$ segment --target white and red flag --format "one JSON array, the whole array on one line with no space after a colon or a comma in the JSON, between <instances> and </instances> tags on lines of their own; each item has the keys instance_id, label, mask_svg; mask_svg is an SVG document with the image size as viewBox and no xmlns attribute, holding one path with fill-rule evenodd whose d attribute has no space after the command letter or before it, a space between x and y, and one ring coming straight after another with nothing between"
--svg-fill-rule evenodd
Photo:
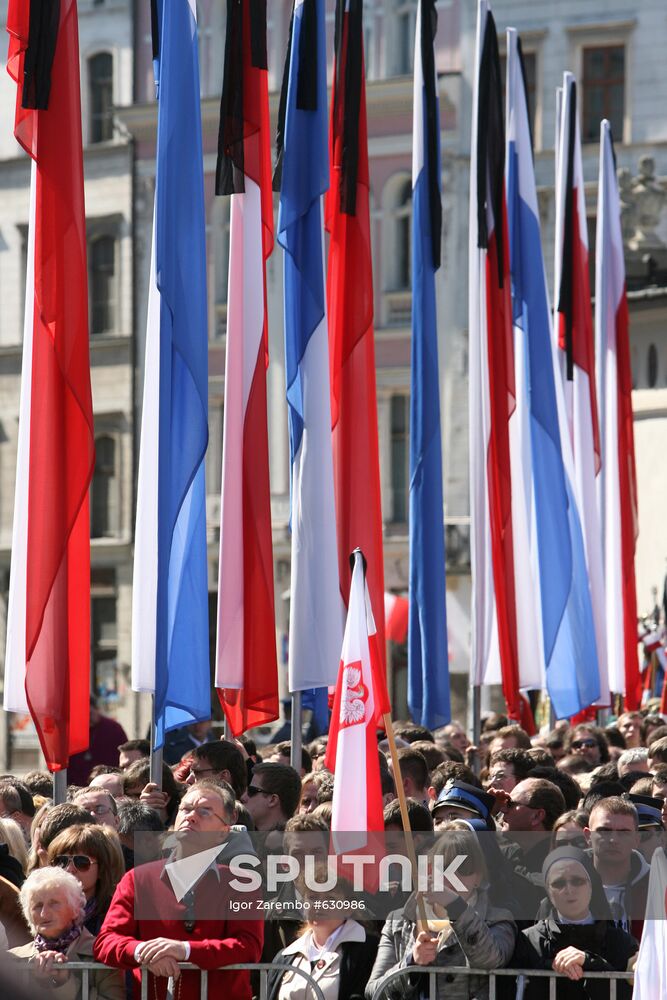
<instances>
[{"instance_id":1,"label":"white and red flag","mask_svg":"<svg viewBox=\"0 0 667 1000\"><path fill-rule=\"evenodd\" d=\"M600 439L602 465L598 481L598 496L603 542L604 575L606 588L606 630L609 683L612 691L624 693L627 710L638 709L641 698L637 636L637 608L634 560L638 533L637 492L632 409L632 379L629 343L629 325L619 199L612 134L609 121L601 121L597 218L595 323Z\"/></svg>"},{"instance_id":2,"label":"white and red flag","mask_svg":"<svg viewBox=\"0 0 667 1000\"><path fill-rule=\"evenodd\" d=\"M365 846L367 832L384 830L382 796L376 733L378 728L384 728L383 716L390 711L384 671L379 653L378 640L361 551L357 549L355 553L344 638L331 720L325 765L334 775L332 829L334 846L337 832L360 836L344 838L342 849L351 850Z\"/></svg>"},{"instance_id":3,"label":"white and red flag","mask_svg":"<svg viewBox=\"0 0 667 1000\"><path fill-rule=\"evenodd\" d=\"M595 374L594 340L589 277L588 244L580 134L577 106L577 87L573 74L565 72L564 76L558 139L558 158L556 175L555 328L563 383L568 432L571 440L574 463L574 491L581 519L586 562L590 587L600 680L600 704L609 704L609 681L607 663L605 618L605 591L600 523L598 507L596 480L601 468L601 450Z\"/></svg>"},{"instance_id":4,"label":"white and red flag","mask_svg":"<svg viewBox=\"0 0 667 1000\"><path fill-rule=\"evenodd\" d=\"M273 222L266 44L266 7L246 1L228 5L225 75L222 98L216 194L231 194L231 207L220 540L216 685L233 736L279 717L268 447L266 370L268 361L268 331L266 297L266 261L273 248Z\"/></svg>"},{"instance_id":5,"label":"white and red flag","mask_svg":"<svg viewBox=\"0 0 667 1000\"><path fill-rule=\"evenodd\" d=\"M659 847L652 855L645 915L640 946L636 961L633 1000L651 1000L655 998L667 996L667 857L663 847Z\"/></svg>"},{"instance_id":6,"label":"white and red flag","mask_svg":"<svg viewBox=\"0 0 667 1000\"><path fill-rule=\"evenodd\" d=\"M330 129L330 184L325 203L325 225L330 234L327 285L328 324L331 382L331 414L339 578L343 601L348 597L351 577L349 554L356 547L362 548L368 561L368 584L376 614L380 659L385 663L384 585L383 550L373 315L373 296L369 175L361 0L336 0L335 61Z\"/></svg>"},{"instance_id":7,"label":"white and red flag","mask_svg":"<svg viewBox=\"0 0 667 1000\"><path fill-rule=\"evenodd\" d=\"M59 5L10 0L6 21L10 38L8 71L18 85L14 136L32 159L22 377L4 694L5 710L31 713L49 769L65 769L71 754L87 749L89 737L90 619L90 560L88 491L94 467L94 440L89 354L86 243L80 99L77 9L75 0L61 0Z\"/></svg>"},{"instance_id":8,"label":"white and red flag","mask_svg":"<svg viewBox=\"0 0 667 1000\"><path fill-rule=\"evenodd\" d=\"M486 0L479 0L471 150L469 280L471 541L473 585L472 662L472 683L476 685L501 681L509 717L519 721L523 715L520 688L515 581L510 448L510 424L516 404L509 247L504 177L505 151L501 74L495 23Z\"/></svg>"}]
</instances>

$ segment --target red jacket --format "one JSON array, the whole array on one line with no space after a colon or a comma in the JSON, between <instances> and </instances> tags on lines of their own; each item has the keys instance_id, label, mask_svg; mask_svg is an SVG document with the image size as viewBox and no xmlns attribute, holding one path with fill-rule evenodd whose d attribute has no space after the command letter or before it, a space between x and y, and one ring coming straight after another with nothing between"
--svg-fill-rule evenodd
<instances>
[{"instance_id":1,"label":"red jacket","mask_svg":"<svg viewBox=\"0 0 667 1000\"><path fill-rule=\"evenodd\" d=\"M206 918L195 919L190 932L185 928L186 904L177 900L165 871L165 861L161 860L130 870L119 883L94 946L95 959L116 968L135 970L135 997L139 996L141 973L133 954L140 942L159 937L188 941L191 947L190 962L205 970L215 970L224 965L259 962L263 941L263 921L255 919L237 919L230 915L227 903L233 894L229 888L229 869L220 865L203 876L194 891L193 915L203 914ZM251 1000L250 973L245 971L218 972L209 972L209 996ZM180 1000L200 1000L200 973L185 970L182 974L179 996ZM149 997L165 997L167 978L156 978L157 991L149 982Z\"/></svg>"}]
</instances>

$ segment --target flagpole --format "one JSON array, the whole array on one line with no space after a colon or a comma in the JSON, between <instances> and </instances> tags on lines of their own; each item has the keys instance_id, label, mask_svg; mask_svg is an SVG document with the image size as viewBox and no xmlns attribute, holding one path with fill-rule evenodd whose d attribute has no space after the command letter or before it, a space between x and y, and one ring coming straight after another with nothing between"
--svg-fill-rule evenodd
<instances>
[{"instance_id":1,"label":"flagpole","mask_svg":"<svg viewBox=\"0 0 667 1000\"><path fill-rule=\"evenodd\" d=\"M55 806L63 803L66 801L67 793L67 770L65 767L64 769L53 772L53 800Z\"/></svg>"},{"instance_id":2,"label":"flagpole","mask_svg":"<svg viewBox=\"0 0 667 1000\"><path fill-rule=\"evenodd\" d=\"M302 743L302 691L296 691L291 694L292 711L291 716L291 766L296 769L299 774L301 773Z\"/></svg>"},{"instance_id":3,"label":"flagpole","mask_svg":"<svg viewBox=\"0 0 667 1000\"><path fill-rule=\"evenodd\" d=\"M151 745L150 764L150 779L151 783L155 784L160 791L162 790L163 752L163 747L155 748L154 744L155 738L156 721L155 704L155 695L151 695L152 703L151 734L150 741Z\"/></svg>"},{"instance_id":4,"label":"flagpole","mask_svg":"<svg viewBox=\"0 0 667 1000\"><path fill-rule=\"evenodd\" d=\"M418 888L418 874L417 861L407 807L407 802L404 788L391 716L388 712L383 715L383 720L388 742L392 764L396 792L399 804L403 829L406 836L406 845L412 871L413 885L417 894L418 923L420 931L429 932L428 923L423 897Z\"/></svg>"},{"instance_id":5,"label":"flagpole","mask_svg":"<svg viewBox=\"0 0 667 1000\"><path fill-rule=\"evenodd\" d=\"M472 740L474 745L478 747L481 736L481 687L478 683L472 686Z\"/></svg>"}]
</instances>

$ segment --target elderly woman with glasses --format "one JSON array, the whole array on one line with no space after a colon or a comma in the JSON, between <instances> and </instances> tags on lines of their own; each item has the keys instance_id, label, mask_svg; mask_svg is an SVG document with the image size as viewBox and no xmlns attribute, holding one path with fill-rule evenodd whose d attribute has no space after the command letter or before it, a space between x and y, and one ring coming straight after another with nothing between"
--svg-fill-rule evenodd
<instances>
[{"instance_id":1,"label":"elderly woman with glasses","mask_svg":"<svg viewBox=\"0 0 667 1000\"><path fill-rule=\"evenodd\" d=\"M579 848L569 845L552 850L545 860L542 871L548 898L543 907L546 916L519 935L512 965L517 968L553 970L565 977L557 980L557 1000L605 1000L609 995L609 981L586 978L586 972L627 971L638 948L637 941L614 923L601 880L594 867L591 857ZM549 996L549 978L529 978L523 1000L546 1000ZM628 983L621 979L617 985L619 1000L629 999L632 991Z\"/></svg>"},{"instance_id":2,"label":"elderly woman with glasses","mask_svg":"<svg viewBox=\"0 0 667 1000\"><path fill-rule=\"evenodd\" d=\"M83 926L86 902L85 894L79 882L70 873L57 868L47 867L31 872L21 889L20 900L23 911L33 937L30 943L11 949L9 954L25 963L25 970L33 979L32 989L43 987L49 988L56 1000L78 1000L82 995L82 973L70 972L66 967L69 962L92 961L93 937ZM93 1000L124 1000L125 988L122 977L116 970L99 970L90 974L88 999Z\"/></svg>"},{"instance_id":3,"label":"elderly woman with glasses","mask_svg":"<svg viewBox=\"0 0 667 1000\"><path fill-rule=\"evenodd\" d=\"M47 857L49 865L61 868L71 873L81 885L85 896L85 927L93 936L97 934L106 914L116 886L126 871L118 835L107 826L96 825L76 825L63 830L50 844Z\"/></svg>"}]
</instances>

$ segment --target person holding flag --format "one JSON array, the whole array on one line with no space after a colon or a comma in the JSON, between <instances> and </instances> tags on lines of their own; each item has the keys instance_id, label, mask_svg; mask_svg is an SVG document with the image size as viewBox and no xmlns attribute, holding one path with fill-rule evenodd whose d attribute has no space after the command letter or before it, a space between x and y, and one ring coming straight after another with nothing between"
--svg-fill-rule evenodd
<instances>
[{"instance_id":1,"label":"person holding flag","mask_svg":"<svg viewBox=\"0 0 667 1000\"><path fill-rule=\"evenodd\" d=\"M157 0L154 47L157 52L158 123L155 206L139 463L133 590L132 687L154 695L153 748L161 748L167 730L210 719L210 692L205 484L204 460L208 438L208 357L204 198L197 27L194 5L187 0Z\"/></svg>"},{"instance_id":2,"label":"person holding flag","mask_svg":"<svg viewBox=\"0 0 667 1000\"><path fill-rule=\"evenodd\" d=\"M506 169L512 299L515 344L516 410L510 442L512 461L512 500L517 601L522 610L518 623L520 687L542 689L544 680L556 715L560 718L575 714L595 702L600 694L594 624L581 525L572 485L574 475L570 440L565 419L563 394L554 346L543 257L521 44L514 28L507 31L507 148Z\"/></svg>"},{"instance_id":3,"label":"person holding flag","mask_svg":"<svg viewBox=\"0 0 667 1000\"><path fill-rule=\"evenodd\" d=\"M612 691L624 693L626 710L636 710L641 702L641 685L637 645L637 603L634 561L638 530L637 492L632 405L632 377L629 343L629 323L625 284L625 271L620 208L613 140L609 121L601 121L597 217L595 326L601 458L601 471L597 481L599 510L602 533L606 607L606 628L609 683Z\"/></svg>"},{"instance_id":4,"label":"person holding flag","mask_svg":"<svg viewBox=\"0 0 667 1000\"><path fill-rule=\"evenodd\" d=\"M56 773L66 769L70 756L89 747L90 633L90 525L88 493L95 461L89 353L86 245L77 12L76 0L45 5L27 0L10 0L6 17L10 41L7 70L17 85L14 135L32 160L20 411L4 685L4 710L31 714L48 768Z\"/></svg>"},{"instance_id":5,"label":"person holding flag","mask_svg":"<svg viewBox=\"0 0 667 1000\"><path fill-rule=\"evenodd\" d=\"M293 13L289 52L281 97L278 161L274 184L280 191L278 240L284 250L284 308L286 379L291 468L291 520L292 542L288 663L290 692L300 692L315 688L327 688L335 683L342 632L342 605L339 586L331 431L329 364L326 311L322 199L329 185L327 146L326 29L324 0L296 0Z\"/></svg>"},{"instance_id":6,"label":"person holding flag","mask_svg":"<svg viewBox=\"0 0 667 1000\"><path fill-rule=\"evenodd\" d=\"M417 12L414 67L413 132L412 307L409 542L408 704L413 719L432 729L447 724L451 719L447 630L439 380L435 276L439 267L442 217L440 182L440 124L434 51L437 17L434 0L420 0Z\"/></svg>"},{"instance_id":7,"label":"person holding flag","mask_svg":"<svg viewBox=\"0 0 667 1000\"><path fill-rule=\"evenodd\" d=\"M273 248L273 216L271 182L265 6L228 0L224 79L221 106L216 194L231 195L231 206L220 536L216 685L231 733L236 737L247 729L279 718L268 445L266 369L268 362L268 327L266 297L266 261Z\"/></svg>"}]
</instances>

